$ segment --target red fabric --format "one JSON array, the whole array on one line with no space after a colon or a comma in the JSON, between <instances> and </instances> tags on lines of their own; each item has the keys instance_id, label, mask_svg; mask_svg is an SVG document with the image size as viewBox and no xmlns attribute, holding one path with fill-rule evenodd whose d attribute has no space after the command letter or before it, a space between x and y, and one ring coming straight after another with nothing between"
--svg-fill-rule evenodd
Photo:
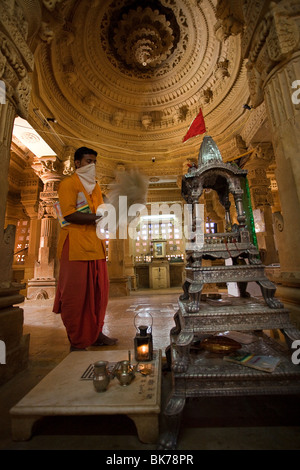
<instances>
[{"instance_id":1,"label":"red fabric","mask_svg":"<svg viewBox=\"0 0 300 470\"><path fill-rule=\"evenodd\" d=\"M183 141L184 142L191 138L192 137L202 134L206 132L205 122L203 116L201 108L199 113L190 126L188 131L186 135L184 136Z\"/></svg>"},{"instance_id":2,"label":"red fabric","mask_svg":"<svg viewBox=\"0 0 300 470\"><path fill-rule=\"evenodd\" d=\"M61 313L62 320L65 326L71 345L77 348L85 348L93 344L97 339L103 327L105 314L108 302L109 290L109 283L106 260L80 261L69 261L69 239L67 238L62 250L59 279L53 309L53 313Z\"/></svg>"}]
</instances>

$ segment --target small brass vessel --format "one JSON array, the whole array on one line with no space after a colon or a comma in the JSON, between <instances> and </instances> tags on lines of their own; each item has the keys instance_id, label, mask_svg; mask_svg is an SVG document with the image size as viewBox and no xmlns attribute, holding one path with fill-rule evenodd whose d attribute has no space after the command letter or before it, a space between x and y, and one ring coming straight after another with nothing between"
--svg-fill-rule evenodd
<instances>
[{"instance_id":1,"label":"small brass vessel","mask_svg":"<svg viewBox=\"0 0 300 470\"><path fill-rule=\"evenodd\" d=\"M111 377L110 376L107 368L108 362L106 361L98 361L94 363L94 370L93 383L94 387L97 392L102 392L106 391L110 382Z\"/></svg>"},{"instance_id":2,"label":"small brass vessel","mask_svg":"<svg viewBox=\"0 0 300 470\"><path fill-rule=\"evenodd\" d=\"M128 386L132 382L135 377L135 374L137 370L138 363L134 366L132 366L128 360L123 360L118 363L114 371L114 376L118 379L121 386Z\"/></svg>"}]
</instances>

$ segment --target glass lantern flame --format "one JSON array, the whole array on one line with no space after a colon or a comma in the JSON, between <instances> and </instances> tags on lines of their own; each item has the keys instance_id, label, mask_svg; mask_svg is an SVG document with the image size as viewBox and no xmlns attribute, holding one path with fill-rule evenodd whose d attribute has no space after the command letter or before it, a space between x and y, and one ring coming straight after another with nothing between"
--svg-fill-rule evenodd
<instances>
[{"instance_id":1,"label":"glass lantern flame","mask_svg":"<svg viewBox=\"0 0 300 470\"><path fill-rule=\"evenodd\" d=\"M153 320L151 314L147 313L140 313L135 316L134 323L137 331L136 335L134 339L134 345L135 357L136 361L141 362L147 362L153 360L153 349L152 330L152 326Z\"/></svg>"}]
</instances>

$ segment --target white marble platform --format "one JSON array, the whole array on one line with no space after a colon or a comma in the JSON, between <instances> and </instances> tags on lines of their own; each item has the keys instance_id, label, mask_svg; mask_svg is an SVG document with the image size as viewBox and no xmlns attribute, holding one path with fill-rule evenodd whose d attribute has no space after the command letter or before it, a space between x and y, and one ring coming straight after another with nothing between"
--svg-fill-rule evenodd
<instances>
[{"instance_id":1,"label":"white marble platform","mask_svg":"<svg viewBox=\"0 0 300 470\"><path fill-rule=\"evenodd\" d=\"M88 415L110 415L124 414L134 421L137 429L138 436L141 442L151 444L156 443L159 435L159 417L161 402L161 350L154 352L154 359L151 363L153 372L149 375L136 374L135 378L129 386L122 387L116 377L111 381L106 391L101 393L95 391L92 380L82 380L81 377L91 363L101 360L112 362L128 359L128 351L98 351L72 352L36 386L10 410L12 425L12 439L18 441L31 439L33 426L35 422L45 416Z\"/></svg>"}]
</instances>

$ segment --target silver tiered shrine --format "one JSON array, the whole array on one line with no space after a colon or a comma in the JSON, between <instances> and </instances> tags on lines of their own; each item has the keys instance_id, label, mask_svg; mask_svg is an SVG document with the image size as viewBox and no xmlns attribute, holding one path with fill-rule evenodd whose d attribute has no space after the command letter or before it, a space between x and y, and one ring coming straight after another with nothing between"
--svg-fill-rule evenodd
<instances>
[{"instance_id":1,"label":"silver tiered shrine","mask_svg":"<svg viewBox=\"0 0 300 470\"><path fill-rule=\"evenodd\" d=\"M193 167L182 177L182 195L186 202L192 205L193 227L197 226L197 214L195 208L204 189L212 189L217 192L219 199L225 210L225 233L204 234L204 245L190 245L186 253L186 276L179 302L179 308L174 317L176 326L170 332L170 345L166 353L172 375L172 391L164 411L167 424L167 432L160 437L160 448L175 449L182 414L187 398L200 397L283 394L300 394L300 367L293 364L291 346L293 341L300 338L300 332L290 323L289 312L275 296L276 287L265 275L265 267L260 260L258 251L251 239L251 234L247 223L243 200L244 193L243 186L248 172L231 163L224 163L216 143L210 136L205 136L199 152L198 167ZM243 352L280 357L281 361L273 373L269 373L226 362L218 355L199 349L196 355L191 347L211 335L227 331L236 331L254 334L257 340L250 344L242 346ZM241 296L229 298L218 305L201 300L201 293L205 284L227 283L236 281ZM287 347L275 341L265 334L263 330L273 330L280 329L286 338ZM264 301L251 297L247 290L248 282L256 282L260 287ZM202 266L202 260L224 260L232 258L232 265ZM230 193L234 199L238 223L232 225L230 214Z\"/></svg>"}]
</instances>

